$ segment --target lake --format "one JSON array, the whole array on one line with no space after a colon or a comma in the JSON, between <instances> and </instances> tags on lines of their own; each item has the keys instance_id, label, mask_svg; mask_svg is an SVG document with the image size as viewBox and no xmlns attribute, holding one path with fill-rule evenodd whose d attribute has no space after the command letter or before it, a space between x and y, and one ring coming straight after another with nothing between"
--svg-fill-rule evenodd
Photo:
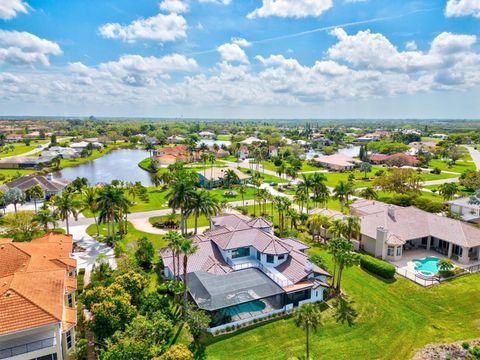
<instances>
[{"instance_id":1,"label":"lake","mask_svg":"<svg viewBox=\"0 0 480 360\"><path fill-rule=\"evenodd\" d=\"M360 146L349 146L351 147L342 148L337 151L336 154L342 154L351 157L355 157L359 156ZM305 159L309 160L315 158L316 156L320 156L324 154L323 153L319 151L315 150L309 150L309 151L305 153Z\"/></svg>"},{"instance_id":2,"label":"lake","mask_svg":"<svg viewBox=\"0 0 480 360\"><path fill-rule=\"evenodd\" d=\"M111 183L112 180L119 180L127 182L131 182L140 181L143 185L148 186L152 185L151 174L141 169L138 165L139 162L149 156L148 151L137 149L116 149L101 157L87 163L73 167L68 167L54 173L54 177L60 177L69 180L73 180L78 177L84 177L88 179L90 185L94 185L98 183Z\"/></svg>"}]
</instances>

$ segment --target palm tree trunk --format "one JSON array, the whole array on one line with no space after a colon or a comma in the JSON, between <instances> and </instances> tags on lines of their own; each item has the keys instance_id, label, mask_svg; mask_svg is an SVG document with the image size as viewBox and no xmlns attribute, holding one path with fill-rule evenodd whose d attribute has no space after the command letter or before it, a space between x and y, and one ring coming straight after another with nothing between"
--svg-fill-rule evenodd
<instances>
[{"instance_id":1,"label":"palm tree trunk","mask_svg":"<svg viewBox=\"0 0 480 360\"><path fill-rule=\"evenodd\" d=\"M340 201L340 208L342 214L344 211L344 201L342 198Z\"/></svg>"},{"instance_id":2,"label":"palm tree trunk","mask_svg":"<svg viewBox=\"0 0 480 360\"><path fill-rule=\"evenodd\" d=\"M176 275L175 277L176 271L176 265L175 258L176 256L175 251L172 246L172 256L173 272L173 280L175 284L176 282Z\"/></svg>"},{"instance_id":3,"label":"palm tree trunk","mask_svg":"<svg viewBox=\"0 0 480 360\"><path fill-rule=\"evenodd\" d=\"M16 215L17 213L17 203L14 203L14 209Z\"/></svg>"},{"instance_id":4,"label":"palm tree trunk","mask_svg":"<svg viewBox=\"0 0 480 360\"><path fill-rule=\"evenodd\" d=\"M197 234L198 222L198 213L195 213L194 226L194 232L195 236Z\"/></svg>"},{"instance_id":5,"label":"palm tree trunk","mask_svg":"<svg viewBox=\"0 0 480 360\"><path fill-rule=\"evenodd\" d=\"M309 213L309 201L310 197L309 190L307 187L306 196L306 212L308 216Z\"/></svg>"},{"instance_id":6,"label":"palm tree trunk","mask_svg":"<svg viewBox=\"0 0 480 360\"><path fill-rule=\"evenodd\" d=\"M98 237L99 235L99 228L96 216L94 212L93 213L94 219L96 227L96 231Z\"/></svg>"},{"instance_id":7,"label":"palm tree trunk","mask_svg":"<svg viewBox=\"0 0 480 360\"><path fill-rule=\"evenodd\" d=\"M115 244L115 221L113 213L111 216L112 230L112 243Z\"/></svg>"},{"instance_id":8,"label":"palm tree trunk","mask_svg":"<svg viewBox=\"0 0 480 360\"><path fill-rule=\"evenodd\" d=\"M70 234L69 229L69 221L68 214L67 212L66 219L66 225L67 235L68 235Z\"/></svg>"},{"instance_id":9,"label":"palm tree trunk","mask_svg":"<svg viewBox=\"0 0 480 360\"><path fill-rule=\"evenodd\" d=\"M34 203L35 213L37 213L37 205L35 197L34 199Z\"/></svg>"},{"instance_id":10,"label":"palm tree trunk","mask_svg":"<svg viewBox=\"0 0 480 360\"><path fill-rule=\"evenodd\" d=\"M187 293L187 264L188 258L186 254L184 254L183 263L184 276L183 277L184 287L183 302L183 312L184 318L186 318L188 302Z\"/></svg>"}]
</instances>

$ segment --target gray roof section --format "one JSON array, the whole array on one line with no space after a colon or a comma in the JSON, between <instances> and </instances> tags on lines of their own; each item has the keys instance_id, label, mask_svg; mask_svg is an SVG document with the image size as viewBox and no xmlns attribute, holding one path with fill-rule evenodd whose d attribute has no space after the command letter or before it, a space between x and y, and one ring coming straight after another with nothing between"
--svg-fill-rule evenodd
<instances>
[{"instance_id":1,"label":"gray roof section","mask_svg":"<svg viewBox=\"0 0 480 360\"><path fill-rule=\"evenodd\" d=\"M259 270L254 268L252 268L221 275L215 275L204 272L195 272L187 275L189 291L199 308L209 311L212 311L268 297L284 293L283 289Z\"/></svg>"}]
</instances>

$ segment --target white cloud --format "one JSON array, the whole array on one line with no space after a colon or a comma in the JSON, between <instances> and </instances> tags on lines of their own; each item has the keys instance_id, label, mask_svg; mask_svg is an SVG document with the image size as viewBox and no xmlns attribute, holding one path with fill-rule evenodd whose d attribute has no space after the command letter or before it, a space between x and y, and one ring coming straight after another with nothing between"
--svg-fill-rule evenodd
<instances>
[{"instance_id":1,"label":"white cloud","mask_svg":"<svg viewBox=\"0 0 480 360\"><path fill-rule=\"evenodd\" d=\"M225 43L217 48L217 50L220 54L222 58L222 60L230 62L232 62L236 61L242 63L249 63L248 58L245 52L238 44L234 43Z\"/></svg>"},{"instance_id":2,"label":"white cloud","mask_svg":"<svg viewBox=\"0 0 480 360\"><path fill-rule=\"evenodd\" d=\"M6 63L16 65L32 65L38 63L47 66L49 65L49 55L61 55L62 51L57 43L44 39L42 39L30 33L26 32L10 31L0 30L0 63Z\"/></svg>"},{"instance_id":3,"label":"white cloud","mask_svg":"<svg viewBox=\"0 0 480 360\"><path fill-rule=\"evenodd\" d=\"M473 16L477 18L480 18L480 0L448 0L445 10L445 15L448 17Z\"/></svg>"},{"instance_id":4,"label":"white cloud","mask_svg":"<svg viewBox=\"0 0 480 360\"><path fill-rule=\"evenodd\" d=\"M120 39L127 42L134 42L138 40L155 40L163 42L172 41L177 39L186 37L187 22L183 16L172 13L170 14L158 14L155 16L144 19L139 19L134 21L128 25L122 25L118 23L109 23L102 25L99 29L100 34L106 38L115 39Z\"/></svg>"},{"instance_id":5,"label":"white cloud","mask_svg":"<svg viewBox=\"0 0 480 360\"><path fill-rule=\"evenodd\" d=\"M236 38L234 37L230 39L233 44L237 44L239 46L243 47L247 47L251 46L251 43L245 39L243 38Z\"/></svg>"},{"instance_id":6,"label":"white cloud","mask_svg":"<svg viewBox=\"0 0 480 360\"><path fill-rule=\"evenodd\" d=\"M184 2L181 0L165 0L160 3L160 8L161 10L173 13L182 13L188 11L188 5Z\"/></svg>"},{"instance_id":7,"label":"white cloud","mask_svg":"<svg viewBox=\"0 0 480 360\"><path fill-rule=\"evenodd\" d=\"M200 3L211 3L218 4L229 5L231 2L231 0L199 0Z\"/></svg>"},{"instance_id":8,"label":"white cloud","mask_svg":"<svg viewBox=\"0 0 480 360\"><path fill-rule=\"evenodd\" d=\"M408 50L412 51L417 50L417 46L416 42L412 40L413 41L410 41L406 42L405 46L406 50Z\"/></svg>"},{"instance_id":9,"label":"white cloud","mask_svg":"<svg viewBox=\"0 0 480 360\"><path fill-rule=\"evenodd\" d=\"M262 6L247 15L247 18L266 17L272 16L285 17L292 17L299 18L311 16L314 17L318 17L333 6L333 0L262 0Z\"/></svg>"},{"instance_id":10,"label":"white cloud","mask_svg":"<svg viewBox=\"0 0 480 360\"><path fill-rule=\"evenodd\" d=\"M0 3L0 19L8 20L13 18L16 17L17 13L28 13L29 7L27 3L21 0L1 0Z\"/></svg>"}]
</instances>

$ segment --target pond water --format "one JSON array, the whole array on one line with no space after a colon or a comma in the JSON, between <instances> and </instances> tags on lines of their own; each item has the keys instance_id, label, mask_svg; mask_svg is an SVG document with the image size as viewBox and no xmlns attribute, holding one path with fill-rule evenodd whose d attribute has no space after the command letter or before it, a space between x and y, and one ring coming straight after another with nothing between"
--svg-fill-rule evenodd
<instances>
[{"instance_id":1,"label":"pond water","mask_svg":"<svg viewBox=\"0 0 480 360\"><path fill-rule=\"evenodd\" d=\"M206 139L202 139L197 142L197 146L198 146L202 143L203 143L210 147L216 144L220 147L222 144L228 147L229 146L231 145L231 141L225 140L220 140Z\"/></svg>"},{"instance_id":2,"label":"pond water","mask_svg":"<svg viewBox=\"0 0 480 360\"><path fill-rule=\"evenodd\" d=\"M360 146L352 146L350 147L342 148L337 151L336 154L342 154L347 156L354 157L359 156ZM323 155L323 153L317 150L309 150L309 151L305 153L305 159L309 160L315 158L315 157Z\"/></svg>"},{"instance_id":3,"label":"pond water","mask_svg":"<svg viewBox=\"0 0 480 360\"><path fill-rule=\"evenodd\" d=\"M77 177L84 177L88 179L90 185L94 185L98 183L109 183L113 180L118 180L130 182L140 181L143 185L148 186L152 185L151 174L143 170L138 165L138 163L149 156L148 152L144 150L134 149L119 149L114 150L103 156L87 163L78 166L65 168L53 174L56 177L60 177L69 180L73 180Z\"/></svg>"}]
</instances>

